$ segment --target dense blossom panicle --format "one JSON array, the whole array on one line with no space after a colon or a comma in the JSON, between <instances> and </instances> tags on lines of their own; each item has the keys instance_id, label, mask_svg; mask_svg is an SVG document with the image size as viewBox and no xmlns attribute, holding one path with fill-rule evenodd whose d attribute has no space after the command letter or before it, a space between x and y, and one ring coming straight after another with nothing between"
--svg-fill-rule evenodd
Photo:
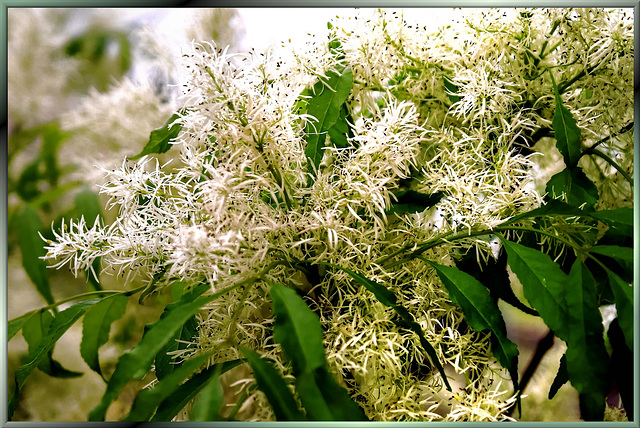
<instances>
[{"instance_id":1,"label":"dense blossom panicle","mask_svg":"<svg viewBox=\"0 0 640 428\"><path fill-rule=\"evenodd\" d=\"M196 43L183 54L182 105L176 122L182 128L171 149L176 159L162 167L149 156L107 171L101 190L120 211L112 226L72 222L49 243L47 257L58 267L68 264L74 272L90 267L94 258L101 257L105 268L153 279L158 273L190 283L209 283L213 292L260 275L298 289L322 322L329 365L371 418L382 420L510 420L509 411L516 397L498 381L476 389L457 385L442 406L443 381L416 334L395 323L396 314L342 271L326 267L325 262L356 271L390 289L419 325L452 376L498 379L506 375L495 367L489 335L470 330L433 269L418 259L399 266L382 262L445 233L491 229L507 219L540 206L544 191L535 179L537 157L524 143L539 127L551 127L554 107L553 85L548 73L533 76L542 61L559 82L566 82L586 68L582 88L560 87L563 103L581 119L585 145L595 144L604 130L611 136L631 120L632 32L630 17L599 9L535 9L523 11L482 10L452 25L432 29L409 25L397 12L378 11L366 22L337 21L329 42L310 46L285 62L278 52L237 54L208 42ZM200 316L199 339L180 358L205 349L214 351L217 362L240 357L239 346L246 346L271 359L284 376L293 376L272 336L273 321L267 285L258 279L209 303ZM308 124L315 122L299 107L310 97L301 93L346 63L353 73L353 88L345 105L349 131L346 148L325 135L324 155L318 168L312 168L305 153ZM428 260L451 266L461 254L498 258L499 241L479 237L447 242L421 253ZM595 175L605 166L597 161L582 160L586 172L608 192L602 207L631 206L631 187L608 174ZM252 373L239 371L229 385L249 395L240 412L248 420L275 418L262 393L250 389ZM629 174L633 173L631 136L625 133L600 144L602 150L619 159ZM401 212L393 209L405 191L439 197L431 206Z\"/></svg>"}]
</instances>

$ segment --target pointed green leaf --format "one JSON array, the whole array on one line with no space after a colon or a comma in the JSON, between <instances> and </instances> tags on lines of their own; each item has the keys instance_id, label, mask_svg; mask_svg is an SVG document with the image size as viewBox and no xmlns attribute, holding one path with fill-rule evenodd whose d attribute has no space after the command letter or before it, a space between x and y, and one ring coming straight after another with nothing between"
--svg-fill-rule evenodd
<instances>
[{"instance_id":1,"label":"pointed green leaf","mask_svg":"<svg viewBox=\"0 0 640 428\"><path fill-rule=\"evenodd\" d=\"M199 324L196 317L192 316L183 324L168 343L156 354L154 363L156 376L161 379L174 371L179 365L170 354L174 351L186 349L188 345L198 334L198 328ZM172 305L167 305L167 307L161 316L161 319L167 315L172 309Z\"/></svg>"},{"instance_id":2,"label":"pointed green leaf","mask_svg":"<svg viewBox=\"0 0 640 428\"><path fill-rule=\"evenodd\" d=\"M20 367L15 374L15 391L9 402L9 408L8 415L10 420L17 406L19 394L26 380L31 373L48 354L62 335L92 306L101 300L99 299L93 299L78 303L57 314L49 327L48 331L34 351L29 353L28 362Z\"/></svg>"},{"instance_id":3,"label":"pointed green leaf","mask_svg":"<svg viewBox=\"0 0 640 428\"><path fill-rule=\"evenodd\" d=\"M162 401L169 397L182 383L187 378L206 363L211 356L211 353L206 353L191 358L183 362L180 367L162 379L151 388L140 391L135 398L130 411L123 421L147 421L151 418Z\"/></svg>"},{"instance_id":4,"label":"pointed green leaf","mask_svg":"<svg viewBox=\"0 0 640 428\"><path fill-rule=\"evenodd\" d=\"M327 131L332 128L339 118L341 106L348 98L353 86L353 73L350 67L339 67L337 71L330 70L326 73L327 79L319 81L314 85L312 93L307 105L307 113L315 118L308 122L306 127L307 143L305 153L309 163L308 170L313 176L322 161Z\"/></svg>"},{"instance_id":5,"label":"pointed green leaf","mask_svg":"<svg viewBox=\"0 0 640 428\"><path fill-rule=\"evenodd\" d=\"M182 125L174 122L180 118L180 113L174 113L167 121L164 126L151 132L149 140L143 149L139 154L129 158L131 160L136 160L148 154L161 154L167 152L173 145L169 143L176 138L182 129Z\"/></svg>"},{"instance_id":6,"label":"pointed green leaf","mask_svg":"<svg viewBox=\"0 0 640 428\"><path fill-rule=\"evenodd\" d=\"M580 395L580 403L581 415L584 420L603 420L607 394L609 386L609 357L604 343L602 317L598 307L594 277L582 262L578 258L571 268L566 285L567 324L568 334L566 356L569 379Z\"/></svg>"},{"instance_id":7,"label":"pointed green leaf","mask_svg":"<svg viewBox=\"0 0 640 428\"><path fill-rule=\"evenodd\" d=\"M633 402L635 377L628 375L634 371L635 360L633 351L626 344L624 335L620 327L618 317L611 322L607 333L612 350L611 357L611 374L613 379L616 383L620 392L620 396L629 420L634 420L634 409Z\"/></svg>"},{"instance_id":8,"label":"pointed green leaf","mask_svg":"<svg viewBox=\"0 0 640 428\"><path fill-rule=\"evenodd\" d=\"M86 314L83 320L82 339L80 346L80 352L83 359L88 364L90 368L99 374L102 374L99 362L99 350L108 340L112 323L123 316L125 312L128 298L121 294L116 294L105 298L90 309Z\"/></svg>"},{"instance_id":9,"label":"pointed green leaf","mask_svg":"<svg viewBox=\"0 0 640 428\"><path fill-rule=\"evenodd\" d=\"M428 262L434 269L445 286L453 302L459 305L462 309L468 324L475 330L479 332L488 330L496 337L492 347L493 354L503 367L509 370L516 390L518 383L517 361L518 353L517 346L507 338L506 327L500 311L497 305L491 297L488 290L472 276L456 268Z\"/></svg>"},{"instance_id":10,"label":"pointed green leaf","mask_svg":"<svg viewBox=\"0 0 640 428\"><path fill-rule=\"evenodd\" d=\"M220 414L224 401L224 391L220 379L221 365L217 365L211 378L199 394L192 408L192 421L220 421L225 419Z\"/></svg>"},{"instance_id":11,"label":"pointed green leaf","mask_svg":"<svg viewBox=\"0 0 640 428\"><path fill-rule=\"evenodd\" d=\"M348 139L349 137L353 137L353 133L349 125L348 121L350 117L346 103L343 103L340 109L339 117L335 124L332 127L328 129L328 133L334 146L340 148L344 148L349 147L350 143Z\"/></svg>"},{"instance_id":12,"label":"pointed green leaf","mask_svg":"<svg viewBox=\"0 0 640 428\"><path fill-rule=\"evenodd\" d=\"M217 372L223 374L235 367L247 361L244 359L238 359L216 364L215 364L193 376L187 381L181 385L171 394L161 402L155 414L151 420L152 422L163 421L170 421L204 388L208 385L208 383Z\"/></svg>"},{"instance_id":13,"label":"pointed green leaf","mask_svg":"<svg viewBox=\"0 0 640 428\"><path fill-rule=\"evenodd\" d=\"M437 357L437 353L431 344L427 340L421 327L413 318L407 309L397 303L397 299L394 293L382 285L346 268L331 264L323 263L329 266L342 270L350 275L357 282L373 293L377 300L386 306L390 307L398 314L409 329L418 335L421 344L432 362L436 367L441 375L444 383L448 390L451 391L451 387L443 367Z\"/></svg>"},{"instance_id":14,"label":"pointed green leaf","mask_svg":"<svg viewBox=\"0 0 640 428\"><path fill-rule=\"evenodd\" d=\"M48 304L52 304L54 301L49 282L46 262L39 258L46 255L46 251L44 248L44 242L38 234L43 228L38 212L27 203L20 212L18 224L18 241L21 249L22 257L22 264L29 277L36 286L38 291Z\"/></svg>"},{"instance_id":15,"label":"pointed green leaf","mask_svg":"<svg viewBox=\"0 0 640 428\"><path fill-rule=\"evenodd\" d=\"M110 379L101 401L90 413L89 420L96 421L104 420L105 415L109 406L129 380L142 378L150 369L156 354L168 343L185 322L207 303L237 287L234 285L211 295L195 299L195 295L201 294L209 288L203 283L204 287L198 287L185 299L186 303L177 305L166 317L155 322L148 326L140 342L131 350L120 358Z\"/></svg>"},{"instance_id":16,"label":"pointed green leaf","mask_svg":"<svg viewBox=\"0 0 640 428\"><path fill-rule=\"evenodd\" d=\"M535 308L549 328L551 328L558 337L566 341L568 337L566 319L565 286L567 278L558 265L548 255L534 249L500 238L507 253L509 266L522 284L525 297L531 305Z\"/></svg>"},{"instance_id":17,"label":"pointed green leaf","mask_svg":"<svg viewBox=\"0 0 640 428\"><path fill-rule=\"evenodd\" d=\"M576 167L571 169L565 169L551 177L547 183L546 191L552 199L562 198L570 205L577 207L583 206L587 209L591 210L598 200L598 190L594 183L586 176L580 167Z\"/></svg>"},{"instance_id":18,"label":"pointed green leaf","mask_svg":"<svg viewBox=\"0 0 640 428\"><path fill-rule=\"evenodd\" d=\"M553 399L559 390L565 383L569 381L569 377L567 370L566 354L563 354L560 360L560 363L558 371L550 388L548 395L549 400Z\"/></svg>"},{"instance_id":19,"label":"pointed green leaf","mask_svg":"<svg viewBox=\"0 0 640 428\"><path fill-rule=\"evenodd\" d=\"M633 281L634 265L633 254L634 256L634 248L611 245L597 245L592 247L587 250L591 253L602 255L615 260L622 269L618 274L625 280L629 282ZM613 268L610 265L608 267Z\"/></svg>"},{"instance_id":20,"label":"pointed green leaf","mask_svg":"<svg viewBox=\"0 0 640 428\"><path fill-rule=\"evenodd\" d=\"M307 420L306 415L300 410L299 406L285 381L274 367L266 359L260 358L258 354L246 348L242 348L241 350L247 359L252 369L259 388L266 396L275 414L278 421L284 421Z\"/></svg>"},{"instance_id":21,"label":"pointed green leaf","mask_svg":"<svg viewBox=\"0 0 640 428\"><path fill-rule=\"evenodd\" d=\"M625 234L631 236L633 233L633 221L634 217L632 208L623 207L618 209L597 211L590 213L591 216L601 221L622 234Z\"/></svg>"},{"instance_id":22,"label":"pointed green leaf","mask_svg":"<svg viewBox=\"0 0 640 428\"><path fill-rule=\"evenodd\" d=\"M31 318L37 316L38 312L32 312L23 315L19 317L13 319L8 322L7 329L7 334L8 336L7 341L14 337L24 326Z\"/></svg>"},{"instance_id":23,"label":"pointed green leaf","mask_svg":"<svg viewBox=\"0 0 640 428\"><path fill-rule=\"evenodd\" d=\"M629 349L633 349L633 338L634 324L633 319L634 315L633 298L633 287L628 283L623 280L617 275L609 269L605 269L609 278L611 288L615 298L616 306L620 328L622 329L625 339L625 341Z\"/></svg>"},{"instance_id":24,"label":"pointed green leaf","mask_svg":"<svg viewBox=\"0 0 640 428\"><path fill-rule=\"evenodd\" d=\"M556 140L556 145L558 149L563 156L566 164L570 169L576 166L581 156L580 140L581 132L577 125L576 121L570 111L563 106L561 97L554 82L555 101L556 105L552 123Z\"/></svg>"}]
</instances>

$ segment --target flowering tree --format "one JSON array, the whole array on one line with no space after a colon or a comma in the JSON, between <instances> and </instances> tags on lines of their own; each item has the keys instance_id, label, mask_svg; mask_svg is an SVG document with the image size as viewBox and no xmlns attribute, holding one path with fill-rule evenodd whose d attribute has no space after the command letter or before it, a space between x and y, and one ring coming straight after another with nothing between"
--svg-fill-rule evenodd
<instances>
[{"instance_id":1,"label":"flowering tree","mask_svg":"<svg viewBox=\"0 0 640 428\"><path fill-rule=\"evenodd\" d=\"M84 315L81 354L91 368L101 373L98 350L107 341L110 324L122 315L128 297L140 293L139 303L155 293L170 293L173 299L156 322L148 325L139 344L121 357L90 420L104 420L108 408L128 381L153 372L156 380L138 393L125 420L235 420L506 420L517 414L525 381L518 376L518 346L509 339L498 300L539 318L568 346L550 395L568 380L579 393L582 419L603 420L612 378L630 417L633 336L632 241L632 19L622 10L584 9L487 10L434 32L407 24L398 14L381 11L365 22L329 24L330 38L283 63L274 53L234 55L209 43L196 44L184 56L183 105L162 128L153 131L145 148L118 169L106 170L107 181L101 188L119 213L116 222L70 220L46 243L47 259L76 273L91 270L96 259L125 282L141 276L146 284L124 292L100 291L75 297L79 301L53 317L50 312L60 301L9 322L9 337L39 316L50 320L42 341L16 373L11 411L28 376L67 328ZM538 184L540 147L561 161L551 177ZM618 315L605 332L599 308L613 304ZM154 155L173 152L178 161L161 167Z\"/></svg>"}]
</instances>

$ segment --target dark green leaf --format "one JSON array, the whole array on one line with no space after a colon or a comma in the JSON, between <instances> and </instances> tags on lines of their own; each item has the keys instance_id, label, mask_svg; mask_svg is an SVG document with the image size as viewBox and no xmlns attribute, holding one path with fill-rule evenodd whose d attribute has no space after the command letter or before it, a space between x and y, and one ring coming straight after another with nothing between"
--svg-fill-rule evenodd
<instances>
[{"instance_id":1,"label":"dark green leaf","mask_svg":"<svg viewBox=\"0 0 640 428\"><path fill-rule=\"evenodd\" d=\"M52 321L47 333L42 339L38 346L34 351L29 353L28 362L20 367L15 374L15 391L9 402L9 410L8 415L10 420L17 406L19 394L26 380L31 373L49 353L61 336L92 306L101 300L99 299L93 299L78 303L57 314L54 320Z\"/></svg>"},{"instance_id":2,"label":"dark green leaf","mask_svg":"<svg viewBox=\"0 0 640 428\"><path fill-rule=\"evenodd\" d=\"M31 312L33 313L28 313L21 316L13 319L8 322L7 329L7 334L8 336L7 341L8 341L15 336L32 317L37 316L37 312Z\"/></svg>"},{"instance_id":3,"label":"dark green leaf","mask_svg":"<svg viewBox=\"0 0 640 428\"><path fill-rule=\"evenodd\" d=\"M390 307L398 314L409 329L418 335L421 344L427 353L432 362L436 367L441 375L444 383L448 390L451 391L451 388L448 379L433 347L427 340L421 327L413 318L409 312L402 306L397 303L397 299L394 293L382 285L346 268L331 264L326 264L346 272L360 284L373 293L377 300L386 306Z\"/></svg>"},{"instance_id":4,"label":"dark green leaf","mask_svg":"<svg viewBox=\"0 0 640 428\"><path fill-rule=\"evenodd\" d=\"M565 169L551 177L546 186L546 191L552 199L561 198L570 205L577 207L583 206L587 209L591 210L598 200L598 190L594 183L586 176L580 167L576 167L571 169Z\"/></svg>"},{"instance_id":5,"label":"dark green leaf","mask_svg":"<svg viewBox=\"0 0 640 428\"><path fill-rule=\"evenodd\" d=\"M49 282L46 262L39 258L47 254L44 248L44 242L38 234L43 228L40 218L36 210L27 203L20 212L18 226L18 239L22 255L22 264L29 277L36 286L38 291L48 304L52 304L54 301Z\"/></svg>"},{"instance_id":6,"label":"dark green leaf","mask_svg":"<svg viewBox=\"0 0 640 428\"><path fill-rule=\"evenodd\" d=\"M177 305L166 317L155 322L147 329L140 342L131 350L120 358L110 379L101 401L90 413L89 420L95 421L103 420L109 406L129 380L142 378L150 369L155 356L174 336L184 323L207 303L236 287L232 286L211 295L192 300L188 300L183 304ZM198 286L197 290L201 295L208 287L205 283L203 288ZM195 293L189 294L193 298Z\"/></svg>"},{"instance_id":7,"label":"dark green leaf","mask_svg":"<svg viewBox=\"0 0 640 428\"><path fill-rule=\"evenodd\" d=\"M619 325L618 317L611 322L608 331L608 337L612 348L611 361L611 374L618 387L623 404L629 420L634 420L634 402L633 398L634 392L634 385L635 377L628 375L634 371L634 352L626 345L624 335Z\"/></svg>"},{"instance_id":8,"label":"dark green leaf","mask_svg":"<svg viewBox=\"0 0 640 428\"><path fill-rule=\"evenodd\" d=\"M454 84L452 80L450 80L448 76L444 75L441 77L443 77L445 92L447 96L452 103L457 103L460 99L459 95L458 96L454 94L458 92L458 87Z\"/></svg>"},{"instance_id":9,"label":"dark green leaf","mask_svg":"<svg viewBox=\"0 0 640 428\"><path fill-rule=\"evenodd\" d=\"M553 399L559 390L565 383L569 381L569 376L567 371L567 367L566 354L563 354L560 360L560 363L558 371L550 388L548 395L549 400Z\"/></svg>"},{"instance_id":10,"label":"dark green leaf","mask_svg":"<svg viewBox=\"0 0 640 428\"><path fill-rule=\"evenodd\" d=\"M157 383L151 388L142 390L135 398L129 413L123 420L126 421L147 421L151 418L162 401L169 397L173 393L177 390L184 380L205 364L212 354L208 353L193 357L183 362L178 369L169 374Z\"/></svg>"},{"instance_id":11,"label":"dark green leaf","mask_svg":"<svg viewBox=\"0 0 640 428\"><path fill-rule=\"evenodd\" d=\"M62 131L57 123L53 122L43 130L43 143L41 149L42 158L45 168L45 172L44 176L52 186L56 186L61 173L58 167L57 156L58 149L63 141L67 139L70 134Z\"/></svg>"},{"instance_id":12,"label":"dark green leaf","mask_svg":"<svg viewBox=\"0 0 640 428\"><path fill-rule=\"evenodd\" d=\"M584 420L603 420L607 394L610 383L608 373L609 357L604 344L602 317L598 308L594 278L584 264L578 259L573 265L568 277L566 284L567 325L568 333L566 356L569 379L580 395L580 403L581 415Z\"/></svg>"},{"instance_id":13,"label":"dark green leaf","mask_svg":"<svg viewBox=\"0 0 640 428\"><path fill-rule=\"evenodd\" d=\"M77 194L74 201L78 218L83 216L88 227L91 227L99 216L102 216L102 212L98 194L95 192L87 188Z\"/></svg>"},{"instance_id":14,"label":"dark green leaf","mask_svg":"<svg viewBox=\"0 0 640 428\"><path fill-rule=\"evenodd\" d=\"M284 421L307 420L306 415L300 410L299 406L285 381L274 367L266 359L260 358L258 354L246 348L240 349L246 357L253 371L255 378L260 389L266 396L273 410L278 421Z\"/></svg>"},{"instance_id":15,"label":"dark green leaf","mask_svg":"<svg viewBox=\"0 0 640 428\"><path fill-rule=\"evenodd\" d=\"M213 365L197 374L181 385L170 395L161 402L156 412L151 421L155 422L160 421L169 421L173 419L208 383L217 372L220 366L220 375L235 367L247 361L243 359L234 360Z\"/></svg>"},{"instance_id":16,"label":"dark green leaf","mask_svg":"<svg viewBox=\"0 0 640 428\"><path fill-rule=\"evenodd\" d=\"M128 158L131 160L135 160L140 158L145 155L152 154L161 154L167 152L173 145L169 143L176 138L183 127L179 124L174 122L180 117L180 113L174 113L167 121L164 126L151 132L149 140L143 149L142 152L135 156Z\"/></svg>"},{"instance_id":17,"label":"dark green leaf","mask_svg":"<svg viewBox=\"0 0 640 428\"><path fill-rule=\"evenodd\" d=\"M205 387L201 391L192 408L192 415L191 420L196 421L219 421L224 419L220 414L224 400L224 391L220 379L221 365L217 365L212 376Z\"/></svg>"},{"instance_id":18,"label":"dark green leaf","mask_svg":"<svg viewBox=\"0 0 640 428\"><path fill-rule=\"evenodd\" d=\"M508 369L511 375L515 390L518 390L518 374L517 369L518 349L516 345L507 338L506 327L500 311L497 305L491 297L488 290L472 276L456 268L429 262L446 288L452 301L461 307L467 322L473 329L479 332L489 330L496 339L492 344L492 353L504 368Z\"/></svg>"},{"instance_id":19,"label":"dark green leaf","mask_svg":"<svg viewBox=\"0 0 640 428\"><path fill-rule=\"evenodd\" d=\"M573 216L582 217L595 214L593 212L589 213L583 211L558 199L551 199L540 207L513 217L502 224L512 224L524 218L532 218L557 215L564 216Z\"/></svg>"},{"instance_id":20,"label":"dark green leaf","mask_svg":"<svg viewBox=\"0 0 640 428\"><path fill-rule=\"evenodd\" d=\"M606 269L610 281L610 285L614 295L620 328L622 329L628 349L633 349L633 338L634 324L633 319L634 315L633 300L633 287L628 283L623 280L613 272L608 269Z\"/></svg>"},{"instance_id":21,"label":"dark green leaf","mask_svg":"<svg viewBox=\"0 0 640 428\"><path fill-rule=\"evenodd\" d=\"M633 258L634 252L633 248L610 245L598 245L593 247L589 248L589 252L592 253L605 256L614 260L619 265L621 269L615 269L609 263L605 263L609 268L613 270L627 282L633 282L634 262Z\"/></svg>"},{"instance_id":22,"label":"dark green leaf","mask_svg":"<svg viewBox=\"0 0 640 428\"><path fill-rule=\"evenodd\" d=\"M40 181L42 177L40 170L41 159L39 157L30 163L23 169L18 178L16 185L16 190L21 199L25 201L31 201L41 193L41 191L38 187Z\"/></svg>"},{"instance_id":23,"label":"dark green leaf","mask_svg":"<svg viewBox=\"0 0 640 428\"><path fill-rule=\"evenodd\" d=\"M308 159L308 170L313 176L322 161L327 131L333 127L340 117L341 106L348 98L353 86L353 74L350 67L343 68L338 72L331 70L326 73L327 79L319 81L314 85L312 93L307 105L307 113L315 119L308 122L306 127L307 143L305 154Z\"/></svg>"},{"instance_id":24,"label":"dark green leaf","mask_svg":"<svg viewBox=\"0 0 640 428\"><path fill-rule=\"evenodd\" d=\"M556 104L552 124L557 142L556 143L557 148L563 156L566 164L570 169L576 166L581 156L580 139L581 133L572 114L563 105L561 97L554 82L555 102Z\"/></svg>"},{"instance_id":25,"label":"dark green leaf","mask_svg":"<svg viewBox=\"0 0 640 428\"><path fill-rule=\"evenodd\" d=\"M535 308L549 328L551 328L558 337L566 341L568 337L565 295L565 286L568 276L562 272L559 265L551 260L548 255L534 249L509 241L501 239L508 256L508 263L511 269L522 284L525 297L531 305Z\"/></svg>"},{"instance_id":26,"label":"dark green leaf","mask_svg":"<svg viewBox=\"0 0 640 428\"><path fill-rule=\"evenodd\" d=\"M99 362L99 355L98 350L108 341L111 326L114 321L122 317L125 312L128 298L121 294L116 294L105 298L90 309L86 314L83 320L82 340L80 346L80 352L82 357L92 370L102 375Z\"/></svg>"},{"instance_id":27,"label":"dark green leaf","mask_svg":"<svg viewBox=\"0 0 640 428\"><path fill-rule=\"evenodd\" d=\"M631 235L633 232L633 221L634 217L632 208L623 207L618 209L597 211L590 213L591 216L600 220L611 227L618 229L620 232Z\"/></svg>"},{"instance_id":28,"label":"dark green leaf","mask_svg":"<svg viewBox=\"0 0 640 428\"><path fill-rule=\"evenodd\" d=\"M426 209L431 207L438 203L443 198L444 194L443 192L437 192L433 194L426 194L411 190L405 190L407 189L395 192L394 193L398 201L392 203L390 208L386 212L387 215L393 214L416 213L422 212Z\"/></svg>"}]
</instances>

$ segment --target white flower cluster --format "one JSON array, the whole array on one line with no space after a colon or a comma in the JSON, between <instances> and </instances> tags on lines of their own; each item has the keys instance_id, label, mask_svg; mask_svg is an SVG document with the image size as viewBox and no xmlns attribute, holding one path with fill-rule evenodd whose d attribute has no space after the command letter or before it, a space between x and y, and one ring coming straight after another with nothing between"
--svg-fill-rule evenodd
<instances>
[{"instance_id":1,"label":"white flower cluster","mask_svg":"<svg viewBox=\"0 0 640 428\"><path fill-rule=\"evenodd\" d=\"M504 420L513 398L498 400L501 392L491 389L462 392L458 404L445 411L434 404L443 382L413 333L393 323L393 312L343 272L317 266L320 261L357 271L391 289L424 330L440 360L468 378L495 375L488 336L470 330L433 271L419 260L392 267L380 261L401 248L411 248L444 232L487 228L539 205L542 199L533 187L532 161L521 146L538 127L550 126L553 109L553 90L548 76L530 76L544 43L548 53L543 62L561 73L555 80L563 83L583 66L612 69L587 80L591 91L616 91L617 73L633 73L625 53L631 32L616 25L626 19L617 13L533 9L502 16L502 11L432 32L408 26L399 15L380 12L365 24L335 24L332 45L311 46L289 63L281 63L276 55L231 55L209 43L197 44L183 58L190 77L183 85L184 103L179 123L183 127L173 150L180 150L180 165L165 171L145 158L108 173L108 182L101 189L121 211L113 226L86 228L83 220L56 234L57 242L49 244L47 257L78 271L100 256L106 269L118 267L121 273L165 274L158 286L177 280L209 283L213 292L261 274L300 290L322 320L329 363L372 420ZM271 316L266 284L258 281L211 302L202 318L198 349L217 351L217 360L239 357L238 345L248 346L277 361L283 374L291 370L278 357L281 349L271 341ZM354 87L346 103L350 130L349 147L340 147L327 137L324 158L310 185L306 152L307 124L313 121L301 108L302 92L338 68L340 60L352 67ZM438 263L451 264L453 248L491 254L491 243L472 238L430 249L422 255ZM442 197L434 208L405 213L393 212L400 190ZM253 391L241 412L248 419L273 418L263 394ZM594 121L580 124L594 131L603 125L606 102L588 104ZM565 95L567 104L577 112L584 104L573 86ZM595 26L575 31L568 26L596 15ZM546 35L557 18L562 40ZM566 35L588 41L583 54ZM242 391L251 383L249 376L233 383ZM631 109L622 108L624 117L631 118ZM335 53L336 40L344 58ZM606 74L611 80L597 83Z\"/></svg>"}]
</instances>

